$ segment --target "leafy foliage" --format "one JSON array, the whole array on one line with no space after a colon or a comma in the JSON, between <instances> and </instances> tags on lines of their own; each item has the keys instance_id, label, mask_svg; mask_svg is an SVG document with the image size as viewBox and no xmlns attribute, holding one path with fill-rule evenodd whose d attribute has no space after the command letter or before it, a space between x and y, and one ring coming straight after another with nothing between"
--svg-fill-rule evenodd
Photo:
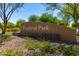
<instances>
[{"instance_id":1,"label":"leafy foliage","mask_svg":"<svg viewBox=\"0 0 79 59\"><path fill-rule=\"evenodd\" d=\"M77 49L76 49L72 47L65 47L65 45L61 45L56 49L60 52L64 54L62 55L69 56L74 56L78 54L78 53Z\"/></svg>"},{"instance_id":2,"label":"leafy foliage","mask_svg":"<svg viewBox=\"0 0 79 59\"><path fill-rule=\"evenodd\" d=\"M63 52L65 52L63 54L67 56L73 56L77 55L77 50L71 47L66 48Z\"/></svg>"},{"instance_id":3,"label":"leafy foliage","mask_svg":"<svg viewBox=\"0 0 79 59\"><path fill-rule=\"evenodd\" d=\"M16 23L17 28L18 27L21 27L22 24L26 22L25 20L21 19L19 19Z\"/></svg>"},{"instance_id":4,"label":"leafy foliage","mask_svg":"<svg viewBox=\"0 0 79 59\"><path fill-rule=\"evenodd\" d=\"M79 4L77 3L64 3L60 4L58 3L54 4L50 3L52 4L48 3L50 4L46 4L48 10L51 10L53 12L55 10L59 10L58 14L59 14L60 17L60 14L63 19L64 21L65 19L65 23L69 26L69 24L71 24L72 20L74 22L76 30L77 29L79 29L79 23L78 25L79 21L78 23L79 19L78 20L79 16Z\"/></svg>"},{"instance_id":5,"label":"leafy foliage","mask_svg":"<svg viewBox=\"0 0 79 59\"><path fill-rule=\"evenodd\" d=\"M61 20L51 14L47 13L43 13L42 15L38 17L39 16L33 15L29 17L29 22L46 22L56 24L58 24L63 20L59 21Z\"/></svg>"},{"instance_id":6,"label":"leafy foliage","mask_svg":"<svg viewBox=\"0 0 79 59\"><path fill-rule=\"evenodd\" d=\"M56 51L55 48L54 48L50 45L45 45L47 46L41 47L40 51L41 49L42 54L49 54L47 53L51 54L52 52L52 54Z\"/></svg>"},{"instance_id":7,"label":"leafy foliage","mask_svg":"<svg viewBox=\"0 0 79 59\"><path fill-rule=\"evenodd\" d=\"M11 28L15 27L15 24L12 22L8 22L7 27Z\"/></svg>"},{"instance_id":8,"label":"leafy foliage","mask_svg":"<svg viewBox=\"0 0 79 59\"><path fill-rule=\"evenodd\" d=\"M39 17L35 15L32 15L29 17L29 21L32 22L38 22Z\"/></svg>"}]
</instances>

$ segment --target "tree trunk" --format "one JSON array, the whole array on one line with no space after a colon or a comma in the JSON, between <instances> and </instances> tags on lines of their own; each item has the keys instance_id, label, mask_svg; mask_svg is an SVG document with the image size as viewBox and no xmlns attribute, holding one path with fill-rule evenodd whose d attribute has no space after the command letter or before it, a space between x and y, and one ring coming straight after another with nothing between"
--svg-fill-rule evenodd
<instances>
[{"instance_id":1,"label":"tree trunk","mask_svg":"<svg viewBox=\"0 0 79 59\"><path fill-rule=\"evenodd\" d=\"M2 34L5 34L6 30L4 28L2 31Z\"/></svg>"},{"instance_id":2,"label":"tree trunk","mask_svg":"<svg viewBox=\"0 0 79 59\"><path fill-rule=\"evenodd\" d=\"M3 19L4 23L4 26L2 32L2 34L5 34L6 30L7 22L6 12L5 14L6 10L5 12L5 2L3 8L4 11L3 15L4 17L4 21Z\"/></svg>"},{"instance_id":3,"label":"tree trunk","mask_svg":"<svg viewBox=\"0 0 79 59\"><path fill-rule=\"evenodd\" d=\"M2 34L5 34L6 33L7 23L8 22L4 22L4 27L2 31Z\"/></svg>"}]
</instances>

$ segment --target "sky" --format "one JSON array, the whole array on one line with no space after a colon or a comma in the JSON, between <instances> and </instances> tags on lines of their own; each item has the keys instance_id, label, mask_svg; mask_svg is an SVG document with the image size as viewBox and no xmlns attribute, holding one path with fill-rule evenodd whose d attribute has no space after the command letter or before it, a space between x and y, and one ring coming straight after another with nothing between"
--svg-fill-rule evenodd
<instances>
[{"instance_id":1,"label":"sky","mask_svg":"<svg viewBox=\"0 0 79 59\"><path fill-rule=\"evenodd\" d=\"M38 4L34 3L27 3L29 4L24 4L24 6L19 9L15 11L10 20L10 22L15 22L20 19L24 19L24 20L28 21L28 18L32 15L38 15L39 16L43 13L48 12L46 10L46 6L45 6L41 4L40 4L36 3Z\"/></svg>"},{"instance_id":2,"label":"sky","mask_svg":"<svg viewBox=\"0 0 79 59\"><path fill-rule=\"evenodd\" d=\"M23 19L26 21L28 21L28 19L31 15L35 15L39 16L43 13L49 12L46 10L46 6L42 4L38 3L26 3L28 4L24 4L23 7L20 8L14 12L9 21L10 22L14 22L14 23L18 21L16 20ZM56 15L56 12L54 12L54 15ZM1 19L0 21L2 22Z\"/></svg>"}]
</instances>

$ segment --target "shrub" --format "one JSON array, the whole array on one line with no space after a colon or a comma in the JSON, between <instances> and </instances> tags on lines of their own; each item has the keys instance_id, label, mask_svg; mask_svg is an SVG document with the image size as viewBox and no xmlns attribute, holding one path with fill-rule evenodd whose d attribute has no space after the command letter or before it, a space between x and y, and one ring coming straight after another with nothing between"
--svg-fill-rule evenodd
<instances>
[{"instance_id":1,"label":"shrub","mask_svg":"<svg viewBox=\"0 0 79 59\"><path fill-rule=\"evenodd\" d=\"M61 46L57 47L57 50L62 53L63 53L64 50L65 52L66 47L65 49L65 45L59 45Z\"/></svg>"},{"instance_id":2,"label":"shrub","mask_svg":"<svg viewBox=\"0 0 79 59\"><path fill-rule=\"evenodd\" d=\"M2 55L7 56L19 56L23 55L23 52L19 50L14 50L9 49L5 50L2 54Z\"/></svg>"},{"instance_id":3,"label":"shrub","mask_svg":"<svg viewBox=\"0 0 79 59\"><path fill-rule=\"evenodd\" d=\"M11 30L14 34L14 32L18 32L19 30L19 28L14 28Z\"/></svg>"},{"instance_id":4,"label":"shrub","mask_svg":"<svg viewBox=\"0 0 79 59\"><path fill-rule=\"evenodd\" d=\"M71 47L66 47L63 45L62 45L58 47L57 50L62 53L64 54L62 55L69 56L73 56L77 55L77 50Z\"/></svg>"},{"instance_id":5,"label":"shrub","mask_svg":"<svg viewBox=\"0 0 79 59\"><path fill-rule=\"evenodd\" d=\"M40 53L44 55L47 54L53 54L56 50L56 49L49 45L45 45L47 46L41 47L41 49L40 49L42 53Z\"/></svg>"},{"instance_id":6,"label":"shrub","mask_svg":"<svg viewBox=\"0 0 79 59\"><path fill-rule=\"evenodd\" d=\"M12 30L8 29L7 28L7 32L10 32Z\"/></svg>"},{"instance_id":7,"label":"shrub","mask_svg":"<svg viewBox=\"0 0 79 59\"><path fill-rule=\"evenodd\" d=\"M77 50L71 47L69 47L65 49L63 54L67 56L73 56L77 55Z\"/></svg>"},{"instance_id":8,"label":"shrub","mask_svg":"<svg viewBox=\"0 0 79 59\"><path fill-rule=\"evenodd\" d=\"M25 47L29 49L30 50L38 48L38 46L36 42L37 41L31 41L27 43Z\"/></svg>"}]
</instances>

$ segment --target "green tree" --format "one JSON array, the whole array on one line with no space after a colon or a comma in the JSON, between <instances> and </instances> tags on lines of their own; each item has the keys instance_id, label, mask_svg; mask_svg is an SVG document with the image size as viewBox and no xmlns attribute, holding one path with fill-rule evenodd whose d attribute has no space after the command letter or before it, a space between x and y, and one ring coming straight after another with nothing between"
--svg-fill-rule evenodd
<instances>
[{"instance_id":1,"label":"green tree","mask_svg":"<svg viewBox=\"0 0 79 59\"><path fill-rule=\"evenodd\" d=\"M51 14L45 13L44 13L40 16L39 21L44 22L51 22L53 18Z\"/></svg>"},{"instance_id":2,"label":"green tree","mask_svg":"<svg viewBox=\"0 0 79 59\"><path fill-rule=\"evenodd\" d=\"M18 27L21 27L22 24L26 22L25 20L21 19L19 19L16 23L17 28Z\"/></svg>"},{"instance_id":3,"label":"green tree","mask_svg":"<svg viewBox=\"0 0 79 59\"><path fill-rule=\"evenodd\" d=\"M29 19L29 22L37 22L39 18L39 17L35 15L31 15L28 19Z\"/></svg>"},{"instance_id":4,"label":"green tree","mask_svg":"<svg viewBox=\"0 0 79 59\"><path fill-rule=\"evenodd\" d=\"M0 3L0 17L2 20L4 24L4 26L2 28L2 34L5 34L7 26L7 24L13 13L19 8L23 6L23 4L17 3Z\"/></svg>"},{"instance_id":5,"label":"green tree","mask_svg":"<svg viewBox=\"0 0 79 59\"><path fill-rule=\"evenodd\" d=\"M47 5L47 9L50 10L54 11L54 10L58 9L56 10L60 10L58 11L62 14L63 18L66 16L66 21L67 19L66 23L68 20L69 24L72 20L74 22L76 26L75 29L79 29L78 22L79 24L78 20L79 21L78 17L79 19L79 4L77 3L66 3L58 4L60 3L56 4L58 3L54 4L53 3L51 4L45 4Z\"/></svg>"},{"instance_id":6,"label":"green tree","mask_svg":"<svg viewBox=\"0 0 79 59\"><path fill-rule=\"evenodd\" d=\"M52 14L44 13L40 16L39 21L42 22L47 22L55 24L57 24L57 23L59 19L58 18L53 16Z\"/></svg>"},{"instance_id":7,"label":"green tree","mask_svg":"<svg viewBox=\"0 0 79 59\"><path fill-rule=\"evenodd\" d=\"M15 27L15 24L12 22L8 22L7 25L7 27L11 28Z\"/></svg>"}]
</instances>

